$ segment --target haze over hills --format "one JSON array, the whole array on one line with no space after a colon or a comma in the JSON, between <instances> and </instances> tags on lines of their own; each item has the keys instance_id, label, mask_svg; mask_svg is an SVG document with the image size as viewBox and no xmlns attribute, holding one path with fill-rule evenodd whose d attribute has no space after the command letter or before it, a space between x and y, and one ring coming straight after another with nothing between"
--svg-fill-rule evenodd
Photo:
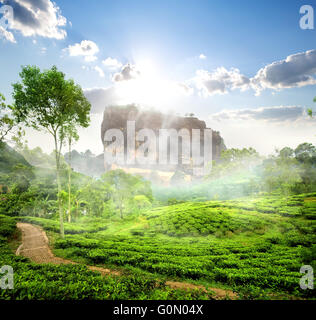
<instances>
[{"instance_id":1,"label":"haze over hills","mask_svg":"<svg viewBox=\"0 0 316 320\"><path fill-rule=\"evenodd\" d=\"M94 155L89 149L85 153L81 152L81 153L75 150L72 150L71 155L71 165L74 171L76 171L95 178L99 177L105 172L104 165L104 155L102 154L98 155ZM65 160L69 163L69 152L67 152L64 156Z\"/></svg>"}]
</instances>

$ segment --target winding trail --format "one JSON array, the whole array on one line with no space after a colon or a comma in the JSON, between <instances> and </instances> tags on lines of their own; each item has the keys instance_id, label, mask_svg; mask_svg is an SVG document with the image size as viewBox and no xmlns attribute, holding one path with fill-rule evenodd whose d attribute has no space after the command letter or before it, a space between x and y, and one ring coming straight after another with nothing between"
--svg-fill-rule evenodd
<instances>
[{"instance_id":1,"label":"winding trail","mask_svg":"<svg viewBox=\"0 0 316 320\"><path fill-rule=\"evenodd\" d=\"M45 232L41 227L26 223L17 223L17 227L22 231L22 242L16 251L16 255L20 255L28 258L35 263L43 264L47 263L58 264L79 264L73 261L54 256L49 246L49 241ZM205 287L201 285L196 285L184 282L166 281L166 285L174 289L200 289L206 291ZM236 299L238 298L237 294L231 291L218 288L211 288L209 289L215 293L214 298L219 299L225 299L226 297L230 299ZM87 266L88 270L100 272L103 276L110 275L120 276L122 274L117 271L94 266Z\"/></svg>"}]
</instances>

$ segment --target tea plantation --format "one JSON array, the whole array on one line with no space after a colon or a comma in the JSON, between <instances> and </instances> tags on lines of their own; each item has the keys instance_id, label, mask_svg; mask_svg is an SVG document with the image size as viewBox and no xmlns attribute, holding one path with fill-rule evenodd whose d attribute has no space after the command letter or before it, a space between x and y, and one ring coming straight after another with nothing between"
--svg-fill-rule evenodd
<instances>
[{"instance_id":1,"label":"tea plantation","mask_svg":"<svg viewBox=\"0 0 316 320\"><path fill-rule=\"evenodd\" d=\"M14 289L0 289L0 299L11 300L76 300L89 299L89 300L116 299L205 299L210 297L206 294L195 290L187 291L171 289L165 285L163 281L159 281L153 277L140 278L132 275L117 278L112 276L103 277L98 273L90 271L83 265L56 265L50 264L44 265L32 263L25 258L19 256L15 256L12 249L8 244L8 240L12 240L16 235L16 222L14 218L0 215L0 266L8 265L12 267L14 271Z\"/></svg>"},{"instance_id":2,"label":"tea plantation","mask_svg":"<svg viewBox=\"0 0 316 320\"><path fill-rule=\"evenodd\" d=\"M302 265L311 265L316 269L316 212L315 207L316 193L289 197L277 197L245 199L225 201L187 202L175 205L159 207L145 211L140 214L110 221L94 220L90 223L87 218L83 224L65 224L66 239L60 239L57 233L58 221L29 217L24 217L19 220L41 225L47 230L52 230L51 237L54 242L54 254L83 264L104 266L121 271L123 275L119 280L103 279L79 266L54 267L50 266L41 267L21 262L21 258L9 257L25 270L25 281L35 268L44 271L34 273L34 281L42 281L47 269L51 275L47 280L62 281L66 277L73 281L74 289L68 293L68 298L75 298L78 277L85 280L79 283L87 283L91 281L96 284L97 292L103 286L108 286L112 290L115 282L124 287L120 293L111 293L108 298L124 297L125 294L139 299L139 287L144 286L142 295L150 298L157 297L157 289L153 289L145 279L152 277L162 280L171 279L201 284L207 287L217 287L230 288L239 294L240 298L255 299L315 299L315 290L301 290L299 283L302 276L300 269ZM82 292L83 296L98 296L87 288ZM129 280L135 282L135 287L128 287ZM164 295L166 289L160 289L159 294ZM57 294L64 287L58 285ZM9 230L14 229L12 225L8 223Z\"/></svg>"}]
</instances>

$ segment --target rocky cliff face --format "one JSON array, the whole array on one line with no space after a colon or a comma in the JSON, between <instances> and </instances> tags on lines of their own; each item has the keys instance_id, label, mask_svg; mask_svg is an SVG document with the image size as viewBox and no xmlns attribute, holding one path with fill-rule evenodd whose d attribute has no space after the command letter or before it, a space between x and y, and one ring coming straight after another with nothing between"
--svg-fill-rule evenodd
<instances>
[{"instance_id":1,"label":"rocky cliff face","mask_svg":"<svg viewBox=\"0 0 316 320\"><path fill-rule=\"evenodd\" d=\"M142 129L146 128L151 129L158 134L159 129L174 129L179 130L184 128L189 130L190 132L194 129L200 129L201 135L200 145L203 150L204 138L203 130L207 128L205 122L195 117L184 117L161 113L156 111L147 111L141 110L132 105L130 106L125 106L107 107L104 112L104 116L101 131L101 138L104 145L104 138L105 132L109 129L119 129L123 131L124 135L126 135L126 131L127 121L135 120L135 131L137 132ZM212 156L213 160L219 159L221 151L226 149L224 142L218 131L212 131ZM175 166L159 167L158 170L173 171L180 169L189 172L189 167L179 165Z\"/></svg>"}]
</instances>

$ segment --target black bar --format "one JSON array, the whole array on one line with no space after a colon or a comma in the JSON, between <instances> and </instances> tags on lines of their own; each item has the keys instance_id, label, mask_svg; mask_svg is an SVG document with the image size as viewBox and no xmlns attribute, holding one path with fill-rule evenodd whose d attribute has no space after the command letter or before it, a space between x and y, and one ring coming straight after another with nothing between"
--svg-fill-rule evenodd
<instances>
[{"instance_id":1,"label":"black bar","mask_svg":"<svg viewBox=\"0 0 316 320\"><path fill-rule=\"evenodd\" d=\"M90 301L86 300L80 301L0 301L0 309L2 313L5 309L9 312L10 316L20 314L24 316L36 313L38 317L41 312L45 312L45 316L53 317L56 313L56 317L71 315L75 313L86 313L90 314L89 320L93 320L98 313L98 319L199 319L220 319L238 315L254 319L258 317L266 317L267 320L275 315L275 312L279 312L284 316L286 312L292 316L307 314L314 309L316 305L315 300L275 301L244 301L246 300L234 301L225 300L219 301L207 301L203 300L195 301L172 301L168 300L150 301L146 300L142 301L124 300L108 301Z\"/></svg>"}]
</instances>

